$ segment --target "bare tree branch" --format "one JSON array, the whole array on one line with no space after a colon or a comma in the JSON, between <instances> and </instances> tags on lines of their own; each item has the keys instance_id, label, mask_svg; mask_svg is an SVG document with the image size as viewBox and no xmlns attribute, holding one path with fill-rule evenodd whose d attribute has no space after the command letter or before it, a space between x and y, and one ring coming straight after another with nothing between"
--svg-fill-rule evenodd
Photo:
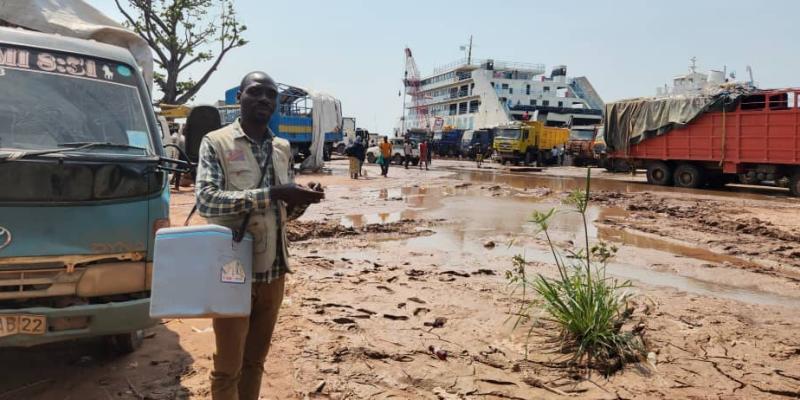
<instances>
[{"instance_id":1,"label":"bare tree branch","mask_svg":"<svg viewBox=\"0 0 800 400\"><path fill-rule=\"evenodd\" d=\"M156 55L155 63L161 71L156 71L154 81L163 94L161 103L181 104L192 99L215 72L225 56L233 49L243 46L248 42L241 35L247 28L237 20L232 0L114 0L125 21L125 25L132 29L148 43ZM190 67L194 67L210 60L211 64L197 81L183 76Z\"/></svg>"}]
</instances>

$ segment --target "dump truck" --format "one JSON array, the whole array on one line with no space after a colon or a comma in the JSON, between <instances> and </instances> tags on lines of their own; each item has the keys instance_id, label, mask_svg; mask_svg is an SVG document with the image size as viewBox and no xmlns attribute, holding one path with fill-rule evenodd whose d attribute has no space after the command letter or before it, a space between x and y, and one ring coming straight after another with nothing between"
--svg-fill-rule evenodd
<instances>
[{"instance_id":1,"label":"dump truck","mask_svg":"<svg viewBox=\"0 0 800 400\"><path fill-rule=\"evenodd\" d=\"M604 120L607 165L626 163L632 168L643 168L647 170L647 181L651 184L692 188L720 186L737 181L741 183L787 187L794 196L800 196L800 110L798 104L800 89L746 89L728 89L717 95L669 99L635 99L607 104Z\"/></svg>"},{"instance_id":2,"label":"dump truck","mask_svg":"<svg viewBox=\"0 0 800 400\"><path fill-rule=\"evenodd\" d=\"M566 144L569 138L570 129L546 126L540 121L526 121L524 122L516 122L496 128L493 146L496 158L502 163L511 162L515 163L524 162L527 166L535 161L540 166L551 161L551 151L553 147L560 147Z\"/></svg>"}]
</instances>

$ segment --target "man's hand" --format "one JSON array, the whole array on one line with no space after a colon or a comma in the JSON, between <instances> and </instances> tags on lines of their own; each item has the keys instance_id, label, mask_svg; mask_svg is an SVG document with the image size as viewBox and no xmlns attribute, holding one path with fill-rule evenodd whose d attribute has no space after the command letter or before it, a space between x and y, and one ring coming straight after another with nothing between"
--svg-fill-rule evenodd
<instances>
[{"instance_id":1,"label":"man's hand","mask_svg":"<svg viewBox=\"0 0 800 400\"><path fill-rule=\"evenodd\" d=\"M279 185L270 187L269 191L271 200L273 201L277 200L284 201L288 205L293 207L294 206L305 205L320 202L324 197L324 192L319 184L313 189L306 188L295 184L287 184L285 185ZM319 186L319 190L315 189Z\"/></svg>"}]
</instances>

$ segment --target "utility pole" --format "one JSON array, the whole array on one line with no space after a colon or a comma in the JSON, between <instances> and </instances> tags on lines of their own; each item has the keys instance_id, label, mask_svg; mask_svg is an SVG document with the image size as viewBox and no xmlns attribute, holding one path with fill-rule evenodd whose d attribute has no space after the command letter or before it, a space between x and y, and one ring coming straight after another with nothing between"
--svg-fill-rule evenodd
<instances>
[{"instance_id":1,"label":"utility pole","mask_svg":"<svg viewBox=\"0 0 800 400\"><path fill-rule=\"evenodd\" d=\"M469 44L467 61L467 65L470 65L471 63L471 57L472 49L473 37L474 36L470 35L470 39Z\"/></svg>"}]
</instances>

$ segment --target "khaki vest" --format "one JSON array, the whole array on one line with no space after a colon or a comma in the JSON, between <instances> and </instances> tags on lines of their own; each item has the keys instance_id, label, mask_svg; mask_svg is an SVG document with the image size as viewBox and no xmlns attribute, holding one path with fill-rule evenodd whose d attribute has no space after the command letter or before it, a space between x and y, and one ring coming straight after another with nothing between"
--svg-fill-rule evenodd
<instances>
[{"instance_id":1,"label":"khaki vest","mask_svg":"<svg viewBox=\"0 0 800 400\"><path fill-rule=\"evenodd\" d=\"M250 142L242 130L238 121L206 135L206 139L216 153L224 173L226 186L222 189L228 191L238 191L258 188L261 169L252 151ZM247 230L253 237L253 272L265 272L276 260L278 235L281 235L281 249L288 268L289 258L285 229L280 222L287 221L285 203L278 201L280 221L276 218L276 213L271 209L253 211ZM273 147L272 158L275 182L277 185L290 183L289 170L292 155L290 145L287 140L273 136L272 143ZM241 227L245 214L235 216L213 217L207 219L211 223L221 225L235 230Z\"/></svg>"}]
</instances>

